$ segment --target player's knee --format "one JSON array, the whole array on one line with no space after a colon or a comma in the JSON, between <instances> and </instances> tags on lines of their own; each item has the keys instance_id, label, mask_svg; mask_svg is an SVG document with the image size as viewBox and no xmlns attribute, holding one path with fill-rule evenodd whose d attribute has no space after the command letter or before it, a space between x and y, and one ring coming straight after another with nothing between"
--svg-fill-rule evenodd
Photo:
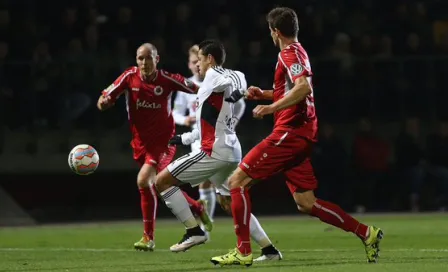
<instances>
[{"instance_id":1,"label":"player's knee","mask_svg":"<svg viewBox=\"0 0 448 272\"><path fill-rule=\"evenodd\" d=\"M144 188L149 187L150 184L153 183L156 175L156 171L153 167L148 165L144 165L140 170L137 177L137 186L140 188Z\"/></svg>"},{"instance_id":2,"label":"player's knee","mask_svg":"<svg viewBox=\"0 0 448 272\"><path fill-rule=\"evenodd\" d=\"M157 175L155 179L155 186L158 192L160 193L166 190L171 187L176 185L176 181L175 179L167 169L165 169Z\"/></svg>"},{"instance_id":3,"label":"player's knee","mask_svg":"<svg viewBox=\"0 0 448 272\"><path fill-rule=\"evenodd\" d=\"M252 179L243 171L239 168L237 168L234 172L229 179L228 184L229 182L229 187L231 190L237 188L244 187L244 188L249 186Z\"/></svg>"},{"instance_id":4,"label":"player's knee","mask_svg":"<svg viewBox=\"0 0 448 272\"><path fill-rule=\"evenodd\" d=\"M306 193L295 193L294 195L294 199L299 210L300 211L307 214L311 213L313 206L316 200L314 194L308 193L304 192Z\"/></svg>"},{"instance_id":5,"label":"player's knee","mask_svg":"<svg viewBox=\"0 0 448 272\"><path fill-rule=\"evenodd\" d=\"M150 183L152 182L151 177L150 175L146 174L139 174L137 177L137 186L140 188L144 188L149 187Z\"/></svg>"},{"instance_id":6,"label":"player's knee","mask_svg":"<svg viewBox=\"0 0 448 272\"><path fill-rule=\"evenodd\" d=\"M311 206L307 205L303 205L303 206L299 204L296 203L297 205L298 210L303 213L310 214L312 209L312 204Z\"/></svg>"}]
</instances>

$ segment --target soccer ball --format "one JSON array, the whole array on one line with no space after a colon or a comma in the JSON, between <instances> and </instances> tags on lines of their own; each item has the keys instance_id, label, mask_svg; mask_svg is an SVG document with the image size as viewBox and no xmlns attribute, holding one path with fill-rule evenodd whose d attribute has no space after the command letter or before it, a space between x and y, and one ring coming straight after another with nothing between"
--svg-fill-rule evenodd
<instances>
[{"instance_id":1,"label":"soccer ball","mask_svg":"<svg viewBox=\"0 0 448 272\"><path fill-rule=\"evenodd\" d=\"M79 175L88 175L93 173L97 168L99 164L99 156L96 150L91 146L86 144L82 144L74 147L69 154L68 159L68 163L72 171Z\"/></svg>"}]
</instances>

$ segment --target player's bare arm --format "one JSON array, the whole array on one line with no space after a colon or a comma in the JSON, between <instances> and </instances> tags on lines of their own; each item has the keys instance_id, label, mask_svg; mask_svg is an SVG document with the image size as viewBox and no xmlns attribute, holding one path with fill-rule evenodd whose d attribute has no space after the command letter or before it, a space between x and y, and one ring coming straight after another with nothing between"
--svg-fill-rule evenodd
<instances>
[{"instance_id":1,"label":"player's bare arm","mask_svg":"<svg viewBox=\"0 0 448 272\"><path fill-rule=\"evenodd\" d=\"M101 111L107 110L108 109L114 105L110 96L106 95L107 96L101 95L98 100L97 104L97 108Z\"/></svg>"},{"instance_id":2,"label":"player's bare arm","mask_svg":"<svg viewBox=\"0 0 448 272\"><path fill-rule=\"evenodd\" d=\"M304 100L312 91L306 77L303 76L296 79L294 87L281 99L269 105L258 105L253 111L253 116L256 118L261 118L265 115L271 114L276 111L284 109L297 104Z\"/></svg>"},{"instance_id":3,"label":"player's bare arm","mask_svg":"<svg viewBox=\"0 0 448 272\"><path fill-rule=\"evenodd\" d=\"M308 82L307 77L303 76L298 78L295 81L295 86L291 89L289 93L275 103L271 104L275 112L276 111L281 110L297 104L303 101L312 91L311 87Z\"/></svg>"},{"instance_id":4,"label":"player's bare arm","mask_svg":"<svg viewBox=\"0 0 448 272\"><path fill-rule=\"evenodd\" d=\"M273 90L262 90L258 87L254 86L250 86L247 91L246 98L250 100L273 100Z\"/></svg>"}]
</instances>

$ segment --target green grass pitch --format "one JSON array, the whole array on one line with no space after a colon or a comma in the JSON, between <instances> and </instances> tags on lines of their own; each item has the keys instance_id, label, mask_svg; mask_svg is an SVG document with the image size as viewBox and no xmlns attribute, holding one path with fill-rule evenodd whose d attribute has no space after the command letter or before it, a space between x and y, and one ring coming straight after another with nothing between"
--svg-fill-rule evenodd
<instances>
[{"instance_id":1,"label":"green grass pitch","mask_svg":"<svg viewBox=\"0 0 448 272\"><path fill-rule=\"evenodd\" d=\"M448 271L448 216L443 214L424 214L420 215L371 215L359 217L363 221L380 227L385 231L380 260L378 264L367 264L364 249L360 241L352 235L328 226L315 219L303 216L259 218L261 223L277 247L282 251L285 260L254 265L250 268L240 267L215 267L209 261L210 257L225 253L236 245L232 221L228 218L216 219L210 242L184 253L171 253L168 249L170 245L178 241L184 232L181 224L173 220L160 220L157 224L155 252L137 252L132 249L132 244L140 238L141 224L136 222L41 226L40 227L0 228L0 271L105 271L109 272L116 271L243 271L247 270L260 271L342 271L346 272L393 271L417 272L430 271ZM259 253L259 249L253 244L255 258Z\"/></svg>"}]
</instances>

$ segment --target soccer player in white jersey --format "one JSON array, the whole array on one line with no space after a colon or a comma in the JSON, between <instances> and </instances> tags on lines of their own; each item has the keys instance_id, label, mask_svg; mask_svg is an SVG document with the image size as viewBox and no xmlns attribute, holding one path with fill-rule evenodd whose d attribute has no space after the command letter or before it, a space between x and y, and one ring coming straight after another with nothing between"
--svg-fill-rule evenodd
<instances>
[{"instance_id":1,"label":"soccer player in white jersey","mask_svg":"<svg viewBox=\"0 0 448 272\"><path fill-rule=\"evenodd\" d=\"M190 94L183 92L177 92L174 104L173 117L177 125L180 125L189 127L193 130L197 129L196 122L196 113L197 105L196 100L197 94ZM210 218L213 219L216 203L216 198L215 189L211 182L207 180L200 184L199 185L199 202L205 207ZM198 63L198 57L199 45L193 45L188 52L189 55L188 66L193 76L188 79L198 86L201 85L203 79L199 74L197 63ZM245 110L245 103L243 98L234 103L234 120L239 121L243 115ZM191 152L199 151L201 148L201 143L199 139L196 139L191 145ZM205 231L208 239L210 239L209 233ZM201 226L204 231L205 227Z\"/></svg>"},{"instance_id":2,"label":"soccer player in white jersey","mask_svg":"<svg viewBox=\"0 0 448 272\"><path fill-rule=\"evenodd\" d=\"M177 92L174 104L173 117L176 124L179 125L189 127L193 130L196 129L196 111L197 107L196 98L196 94L188 94L186 95L182 92ZM199 185L199 202L206 208L211 220L213 217L216 204L216 197L215 190L211 182L207 180ZM198 86L202 83L202 79L199 74L197 66L198 56L197 56L199 49L198 45L193 45L188 52L189 55L188 66L193 76L188 79L193 82ZM198 139L191 144L191 151L194 152L200 150L200 141ZM205 232L209 239L210 239L209 234L206 230ZM204 226L200 227L205 230Z\"/></svg>"},{"instance_id":3,"label":"soccer player in white jersey","mask_svg":"<svg viewBox=\"0 0 448 272\"><path fill-rule=\"evenodd\" d=\"M237 90L245 90L247 86L244 74L240 72L222 68L226 55L223 45L216 41L204 41L199 45L198 62L199 73L204 79L197 96L197 109L196 114L197 128L190 132L175 136L170 142L176 144L180 143L188 145L200 138L201 147L199 151L194 151L174 161L164 170L157 175L155 185L162 198L173 213L186 226L186 233L179 243L171 246L170 250L174 252L185 251L192 247L207 242L207 237L196 221L190 209L187 201L177 186L188 183L194 186L199 184L208 179L217 189L221 206L230 214L230 193L227 186L227 180L230 175L237 167L242 157L241 147L235 131L236 120L235 115L235 105L231 95ZM274 246L252 213L246 220L250 221L252 238L262 247L262 255L256 260L260 261L271 260L278 260L282 258L281 254Z\"/></svg>"}]
</instances>

